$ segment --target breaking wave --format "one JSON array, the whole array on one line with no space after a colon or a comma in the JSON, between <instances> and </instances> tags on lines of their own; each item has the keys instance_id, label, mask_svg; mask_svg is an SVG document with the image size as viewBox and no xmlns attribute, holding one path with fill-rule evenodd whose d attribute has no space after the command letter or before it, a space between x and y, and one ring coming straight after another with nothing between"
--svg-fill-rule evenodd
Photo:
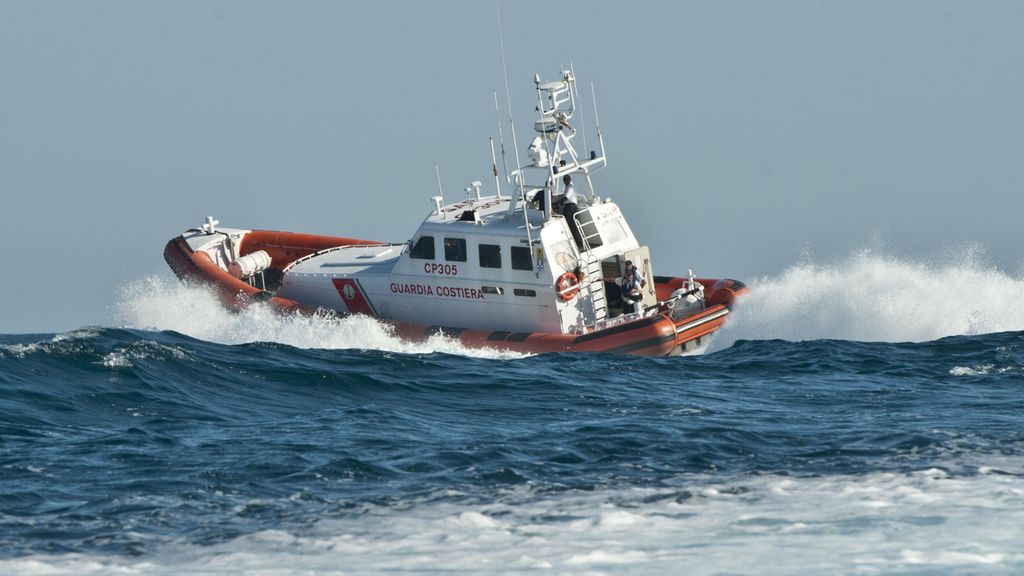
<instances>
[{"instance_id":1,"label":"breaking wave","mask_svg":"<svg viewBox=\"0 0 1024 576\"><path fill-rule=\"evenodd\" d=\"M716 340L713 349L725 348L738 340L780 339L798 341L829 339L870 342L924 342L955 335L969 335L1024 330L1024 278L1013 276L990 265L973 252L949 257L941 262L921 262L878 254L865 250L834 264L798 263L777 275L752 279L749 283L752 291L741 302Z\"/></svg>"},{"instance_id":2,"label":"breaking wave","mask_svg":"<svg viewBox=\"0 0 1024 576\"><path fill-rule=\"evenodd\" d=\"M924 342L957 335L971 335L1024 330L1024 277L1014 276L989 264L973 250L937 262L917 261L863 250L835 263L800 262L776 275L754 278L746 282L751 288L707 351L721 350L740 340L842 340L866 342ZM273 342L304 348L343 349L367 349L404 353L442 352L474 357L513 358L520 354L466 348L456 341L439 336L416 344L396 337L388 325L360 315L341 319L329 316L280 315L266 305L254 305L241 312L227 311L210 291L156 275L132 281L122 288L115 310L115 319L123 327L173 331L204 340L226 344Z\"/></svg>"},{"instance_id":3,"label":"breaking wave","mask_svg":"<svg viewBox=\"0 0 1024 576\"><path fill-rule=\"evenodd\" d=\"M882 574L1011 573L1024 563L1024 552L1005 542L1023 505L1018 478L995 469L968 478L954 477L934 467L906 474L880 473L819 478L764 476L730 480L695 477L679 479L674 487L601 489L591 492L532 493L525 488L488 503L446 502L412 503L402 512L367 504L357 516L320 520L312 534L269 528L226 542L203 546L177 541L164 542L143 558L89 554L45 555L0 559L0 567L16 574L274 574L283 576L336 573L339 565L356 574L426 573L559 574L789 574L809 572Z\"/></svg>"},{"instance_id":4,"label":"breaking wave","mask_svg":"<svg viewBox=\"0 0 1024 576\"><path fill-rule=\"evenodd\" d=\"M365 316L337 317L326 315L282 315L267 305L255 304L238 313L226 309L212 292L200 286L189 285L157 276L151 276L130 282L121 289L115 308L115 319L122 327L129 328L176 332L202 340L223 344L244 344L256 342L272 342L308 349L363 349L412 354L439 352L481 358L519 358L522 354L485 349L470 349L451 339L439 335L422 342L410 342L396 337L388 325Z\"/></svg>"}]
</instances>

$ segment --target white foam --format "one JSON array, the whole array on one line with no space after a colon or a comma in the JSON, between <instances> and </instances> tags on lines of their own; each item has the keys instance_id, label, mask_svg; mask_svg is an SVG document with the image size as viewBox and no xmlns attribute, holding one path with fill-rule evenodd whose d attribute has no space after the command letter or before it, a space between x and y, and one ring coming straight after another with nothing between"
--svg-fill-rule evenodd
<instances>
[{"instance_id":1,"label":"white foam","mask_svg":"<svg viewBox=\"0 0 1024 576\"><path fill-rule=\"evenodd\" d=\"M614 509L607 512L603 512L597 520L597 526L615 528L631 526L643 523L643 517L625 510L618 509Z\"/></svg>"},{"instance_id":2,"label":"white foam","mask_svg":"<svg viewBox=\"0 0 1024 576\"><path fill-rule=\"evenodd\" d=\"M956 376L975 376L988 374L995 366L991 364L987 364L985 365L972 367L956 366L949 370L949 374Z\"/></svg>"},{"instance_id":3,"label":"white foam","mask_svg":"<svg viewBox=\"0 0 1024 576\"><path fill-rule=\"evenodd\" d=\"M537 569L554 574L578 574L580 570L609 574L677 573L684 566L688 574L888 573L925 570L937 573L1019 573L1024 567L1024 546L1019 535L1024 506L1024 460L1006 457L976 474L963 477L934 468L915 472L805 478L769 476L734 478L683 476L670 488L632 488L538 494L522 487L489 504L456 504L447 499L431 503L406 502L397 509L367 506L350 518L318 519L314 533L295 534L275 527L218 545L164 544L142 558L71 555L0 559L0 574L272 574L479 573L518 573Z\"/></svg>"},{"instance_id":4,"label":"white foam","mask_svg":"<svg viewBox=\"0 0 1024 576\"><path fill-rule=\"evenodd\" d=\"M460 514L451 520L454 524L471 528L485 529L501 527L501 523L495 519L475 511L468 511Z\"/></svg>"},{"instance_id":5,"label":"white foam","mask_svg":"<svg viewBox=\"0 0 1024 576\"><path fill-rule=\"evenodd\" d=\"M964 366L955 366L949 370L949 374L956 376L982 376L990 374L1003 374L1008 373L1019 372L1023 369L1018 366L1009 366L997 367L993 364L985 364L981 365L976 365L972 367Z\"/></svg>"},{"instance_id":6,"label":"white foam","mask_svg":"<svg viewBox=\"0 0 1024 576\"><path fill-rule=\"evenodd\" d=\"M102 365L112 369L127 368L133 366L132 361L124 351L119 350L106 354L100 362Z\"/></svg>"},{"instance_id":7,"label":"white foam","mask_svg":"<svg viewBox=\"0 0 1024 576\"><path fill-rule=\"evenodd\" d=\"M631 564L640 563L647 559L647 555L643 552L627 550L625 551L615 551L593 550L583 554L578 554L570 557L565 561L565 565L572 566L590 565L607 566L622 564Z\"/></svg>"},{"instance_id":8,"label":"white foam","mask_svg":"<svg viewBox=\"0 0 1024 576\"><path fill-rule=\"evenodd\" d=\"M485 358L520 358L522 354L486 349L470 349L449 338L439 335L422 342L409 342L396 337L390 327L369 317L358 315L340 319L324 315L279 314L267 305L255 304L239 312L232 312L223 307L215 295L206 289L155 276L132 281L122 288L115 310L117 321L124 327L154 330L171 330L199 339L225 344L240 344L256 342L274 342L302 348L335 349L365 349L414 354L439 352Z\"/></svg>"},{"instance_id":9,"label":"white foam","mask_svg":"<svg viewBox=\"0 0 1024 576\"><path fill-rule=\"evenodd\" d=\"M48 339L36 342L0 345L0 354L8 354L19 359L38 352L48 353L59 352L73 353L82 349L78 341L84 340L98 336L99 332L92 328L83 328L55 335Z\"/></svg>"},{"instance_id":10,"label":"white foam","mask_svg":"<svg viewBox=\"0 0 1024 576\"><path fill-rule=\"evenodd\" d=\"M162 359L170 358L185 359L188 355L186 351L176 346L170 346L151 341L142 340L125 347L119 347L105 355L98 363L104 366L115 370L133 367L136 361L149 358Z\"/></svg>"},{"instance_id":11,"label":"white foam","mask_svg":"<svg viewBox=\"0 0 1024 576\"><path fill-rule=\"evenodd\" d=\"M940 262L918 262L861 250L838 263L802 263L791 266L780 274L750 281L751 291L739 304L714 343L715 350L725 348L737 340L783 339L792 341L835 339L858 341L923 342L948 336L1024 330L1024 278L1015 277L986 264L975 248Z\"/></svg>"}]
</instances>

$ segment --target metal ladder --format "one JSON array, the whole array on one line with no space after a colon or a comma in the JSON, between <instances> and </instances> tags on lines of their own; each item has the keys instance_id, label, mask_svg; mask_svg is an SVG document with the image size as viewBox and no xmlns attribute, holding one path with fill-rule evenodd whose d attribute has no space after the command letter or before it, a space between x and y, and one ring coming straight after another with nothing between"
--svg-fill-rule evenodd
<instances>
[{"instance_id":1,"label":"metal ladder","mask_svg":"<svg viewBox=\"0 0 1024 576\"><path fill-rule=\"evenodd\" d=\"M592 323L599 322L608 318L608 308L601 263L592 253L588 251L580 255L584 260L582 268L586 276L586 283L593 309L594 316Z\"/></svg>"},{"instance_id":2,"label":"metal ladder","mask_svg":"<svg viewBox=\"0 0 1024 576\"><path fill-rule=\"evenodd\" d=\"M603 273L601 262L593 253L591 247L591 239L600 237L588 207L576 212L573 216L575 220L584 244L578 252L581 263L581 269L586 277L586 285L592 306L593 316L590 320L591 324L606 320L608 316L608 308L606 291L604 286Z\"/></svg>"},{"instance_id":3,"label":"metal ladder","mask_svg":"<svg viewBox=\"0 0 1024 576\"><path fill-rule=\"evenodd\" d=\"M589 253L592 248L592 240L600 237L599 232L593 220L589 207L587 207L577 211L573 216L584 244L582 251Z\"/></svg>"}]
</instances>

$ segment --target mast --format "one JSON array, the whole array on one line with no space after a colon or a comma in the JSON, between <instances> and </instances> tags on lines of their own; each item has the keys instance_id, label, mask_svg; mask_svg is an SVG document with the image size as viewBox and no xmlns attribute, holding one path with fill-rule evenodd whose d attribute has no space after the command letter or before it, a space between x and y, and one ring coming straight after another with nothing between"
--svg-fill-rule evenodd
<instances>
[{"instance_id":1,"label":"mast","mask_svg":"<svg viewBox=\"0 0 1024 576\"><path fill-rule=\"evenodd\" d=\"M439 195L432 198L435 204L436 213L444 219L444 213L442 210L442 206L444 205L443 194L443 189L439 172L439 168L437 164L435 164L435 172L436 174L439 192Z\"/></svg>"},{"instance_id":2,"label":"mast","mask_svg":"<svg viewBox=\"0 0 1024 576\"><path fill-rule=\"evenodd\" d=\"M503 138L498 100L496 91L491 91L494 97L496 116L496 122L499 136L499 140L502 160L503 162L503 174L507 183L511 185L506 158L506 151ZM496 162L495 164L495 173L496 171Z\"/></svg>"},{"instance_id":3,"label":"mast","mask_svg":"<svg viewBox=\"0 0 1024 576\"><path fill-rule=\"evenodd\" d=\"M509 111L509 121L515 155L519 188L519 193L511 195L509 206L509 216L514 211L517 201L522 202L523 219L535 274L539 275L540 267L535 254L525 198L525 185L522 178L522 171L515 129L511 114L511 103L506 60L500 14L500 3L496 3L499 41L506 95L506 100Z\"/></svg>"},{"instance_id":4,"label":"mast","mask_svg":"<svg viewBox=\"0 0 1024 576\"><path fill-rule=\"evenodd\" d=\"M495 179L496 189L496 197L501 199L501 185L500 180L498 175L498 171L496 163L494 140L493 138L489 138L490 145L492 157L492 165L493 175Z\"/></svg>"}]
</instances>

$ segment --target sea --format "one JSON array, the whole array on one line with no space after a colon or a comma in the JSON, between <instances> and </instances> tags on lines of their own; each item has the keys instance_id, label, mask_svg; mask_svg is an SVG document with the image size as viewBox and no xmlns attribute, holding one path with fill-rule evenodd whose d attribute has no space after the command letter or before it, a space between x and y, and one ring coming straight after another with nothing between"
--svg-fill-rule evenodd
<instances>
[{"instance_id":1,"label":"sea","mask_svg":"<svg viewBox=\"0 0 1024 576\"><path fill-rule=\"evenodd\" d=\"M130 280L112 300L110 324L57 333L0 335L0 574L9 575L676 574L1024 574L1024 278L983 264L968 261L920 262L864 252L832 264L796 263L775 276L746 279L752 288L720 333L697 355L655 359L601 354L522 354L466 349L442 336L423 343L404 343L373 319L281 316L259 306L231 314L202 288L183 285L167 274Z\"/></svg>"}]
</instances>

